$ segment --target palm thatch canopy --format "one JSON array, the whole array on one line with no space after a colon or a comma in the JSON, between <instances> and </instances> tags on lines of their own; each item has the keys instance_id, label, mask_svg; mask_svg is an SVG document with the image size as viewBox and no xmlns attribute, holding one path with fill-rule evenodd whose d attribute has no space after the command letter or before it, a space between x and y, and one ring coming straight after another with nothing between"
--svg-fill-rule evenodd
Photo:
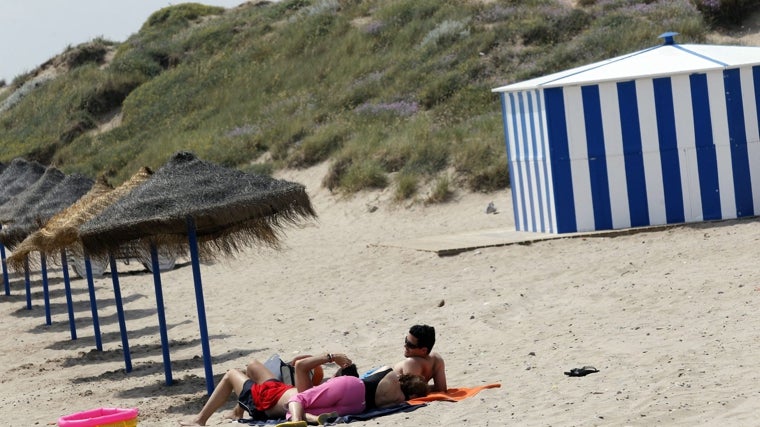
<instances>
[{"instance_id":1,"label":"palm thatch canopy","mask_svg":"<svg viewBox=\"0 0 760 427\"><path fill-rule=\"evenodd\" d=\"M90 191L70 206L52 217L43 227L28 236L14 248L13 254L7 258L8 265L15 271L22 271L28 254L33 251L39 251L48 256L68 246L78 242L78 223L72 227L65 227L69 218L83 206L89 205L94 200L112 191L113 187L102 177L98 177ZM67 244L60 244L62 240ZM57 237L60 232L61 237Z\"/></svg>"},{"instance_id":2,"label":"palm thatch canopy","mask_svg":"<svg viewBox=\"0 0 760 427\"><path fill-rule=\"evenodd\" d=\"M80 237L87 250L92 254L117 253L127 247L147 249L152 243L168 252L181 253L187 248L187 217L194 218L199 246L203 258L211 258L220 254L230 255L253 243L262 243L275 247L279 244L279 231L287 224L295 224L302 220L317 217L303 185L260 175L250 174L200 160L190 152L178 152L145 183L80 227Z\"/></svg>"},{"instance_id":3,"label":"palm thatch canopy","mask_svg":"<svg viewBox=\"0 0 760 427\"><path fill-rule=\"evenodd\" d=\"M46 168L38 162L30 161L20 158L15 158L5 169L0 176L0 207L16 195L24 191L41 177L44 173Z\"/></svg>"},{"instance_id":4,"label":"palm thatch canopy","mask_svg":"<svg viewBox=\"0 0 760 427\"><path fill-rule=\"evenodd\" d=\"M49 191L33 206L28 205L16 212L17 216L9 228L4 228L0 234L0 242L6 246L12 248L25 239L29 234L38 229L54 215L71 205L89 191L93 185L92 179L79 174L71 174L66 177Z\"/></svg>"},{"instance_id":5,"label":"palm thatch canopy","mask_svg":"<svg viewBox=\"0 0 760 427\"><path fill-rule=\"evenodd\" d=\"M48 167L40 178L26 189L14 196L0 207L0 223L5 224L13 222L17 216L38 204L42 198L56 186L66 177L64 173L53 166Z\"/></svg>"},{"instance_id":6,"label":"palm thatch canopy","mask_svg":"<svg viewBox=\"0 0 760 427\"><path fill-rule=\"evenodd\" d=\"M14 249L13 255L8 258L8 265L17 272L23 269L25 256L30 252L37 251L50 255L64 249L69 249L73 253L81 256L81 247L79 233L79 226L99 214L106 208L120 199L147 180L154 173L149 168L143 167L129 179L114 189L104 179L100 178L89 192L69 207L55 215L40 229L31 234Z\"/></svg>"}]
</instances>

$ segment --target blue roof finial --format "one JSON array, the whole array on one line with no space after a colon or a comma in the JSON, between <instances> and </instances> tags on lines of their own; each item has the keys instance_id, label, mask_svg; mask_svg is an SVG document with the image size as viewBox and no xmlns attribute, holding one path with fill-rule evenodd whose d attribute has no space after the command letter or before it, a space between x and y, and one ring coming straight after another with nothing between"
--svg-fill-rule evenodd
<instances>
[{"instance_id":1,"label":"blue roof finial","mask_svg":"<svg viewBox=\"0 0 760 427\"><path fill-rule=\"evenodd\" d=\"M664 39L664 45L671 45L675 44L674 40L674 36L678 35L680 33L676 32L666 32L657 37Z\"/></svg>"}]
</instances>

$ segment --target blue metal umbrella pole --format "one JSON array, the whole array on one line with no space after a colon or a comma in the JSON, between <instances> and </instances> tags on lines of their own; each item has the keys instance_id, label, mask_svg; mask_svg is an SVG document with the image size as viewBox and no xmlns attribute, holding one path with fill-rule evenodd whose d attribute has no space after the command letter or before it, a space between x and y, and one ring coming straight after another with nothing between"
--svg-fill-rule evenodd
<instances>
[{"instance_id":1,"label":"blue metal umbrella pole","mask_svg":"<svg viewBox=\"0 0 760 427\"><path fill-rule=\"evenodd\" d=\"M113 285L118 318L120 329L126 369L127 374L132 371L131 355L130 352L126 326L119 281L115 258L109 253L109 261Z\"/></svg>"},{"instance_id":2,"label":"blue metal umbrella pole","mask_svg":"<svg viewBox=\"0 0 760 427\"><path fill-rule=\"evenodd\" d=\"M2 270L4 286L5 291L5 295L10 295L10 290L8 274L6 260L6 256L5 249L4 245L0 244L0 256L2 264ZM2 229L2 225L0 223L0 230Z\"/></svg>"},{"instance_id":3,"label":"blue metal umbrella pole","mask_svg":"<svg viewBox=\"0 0 760 427\"><path fill-rule=\"evenodd\" d=\"M209 395L211 395L214 389L214 382L212 369L210 349L207 328L204 298L203 293L200 269L199 254L197 241L196 228L194 220L191 216L187 216L187 225L192 269L194 281L197 307L205 372L207 389Z\"/></svg>"},{"instance_id":4,"label":"blue metal umbrella pole","mask_svg":"<svg viewBox=\"0 0 760 427\"><path fill-rule=\"evenodd\" d=\"M47 326L52 324L51 317L49 287L47 271L46 260L46 255L41 252L40 254L43 291L45 310L46 322Z\"/></svg>"},{"instance_id":5,"label":"blue metal umbrella pole","mask_svg":"<svg viewBox=\"0 0 760 427\"><path fill-rule=\"evenodd\" d=\"M26 306L27 310L32 310L31 294L31 290L30 275L29 269L28 254L24 260L24 272L25 282L26 302Z\"/></svg>"},{"instance_id":6,"label":"blue metal umbrella pole","mask_svg":"<svg viewBox=\"0 0 760 427\"><path fill-rule=\"evenodd\" d=\"M167 386L173 383L172 377L168 338L165 316L161 282L157 249L155 244L151 243L150 248L151 259L154 281L155 291L157 303L157 310L162 347L165 375L165 380Z\"/></svg>"},{"instance_id":7,"label":"blue metal umbrella pole","mask_svg":"<svg viewBox=\"0 0 760 427\"><path fill-rule=\"evenodd\" d=\"M76 328L74 314L72 297L71 292L70 279L68 269L67 259L65 249L61 249L61 260L64 282L69 322L71 338L73 340L77 340Z\"/></svg>"},{"instance_id":8,"label":"blue metal umbrella pole","mask_svg":"<svg viewBox=\"0 0 760 427\"><path fill-rule=\"evenodd\" d=\"M102 344L99 321L95 291L90 258L85 250L84 255L85 268L86 272L91 309L93 321L93 325L97 350L102 351Z\"/></svg>"}]
</instances>

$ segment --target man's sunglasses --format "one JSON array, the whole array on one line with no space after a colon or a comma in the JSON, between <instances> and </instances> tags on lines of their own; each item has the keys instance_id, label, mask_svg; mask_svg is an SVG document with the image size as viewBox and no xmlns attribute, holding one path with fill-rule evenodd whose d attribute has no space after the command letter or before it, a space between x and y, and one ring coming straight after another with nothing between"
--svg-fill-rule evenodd
<instances>
[{"instance_id":1,"label":"man's sunglasses","mask_svg":"<svg viewBox=\"0 0 760 427\"><path fill-rule=\"evenodd\" d=\"M414 344L411 342L405 337L404 342L404 344L405 348L412 349L418 349L422 347L418 344Z\"/></svg>"}]
</instances>

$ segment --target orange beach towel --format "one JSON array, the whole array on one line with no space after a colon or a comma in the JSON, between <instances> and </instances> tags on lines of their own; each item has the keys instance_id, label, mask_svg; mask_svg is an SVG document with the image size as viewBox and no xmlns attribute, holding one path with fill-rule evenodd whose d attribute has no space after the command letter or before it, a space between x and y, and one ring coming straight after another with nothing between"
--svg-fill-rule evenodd
<instances>
[{"instance_id":1,"label":"orange beach towel","mask_svg":"<svg viewBox=\"0 0 760 427\"><path fill-rule=\"evenodd\" d=\"M433 392L424 397L411 399L406 402L412 405L418 405L433 401L447 401L456 402L474 396L482 390L493 388L498 388L502 385L498 383L494 383L481 386L471 387L450 388L445 392Z\"/></svg>"}]
</instances>

